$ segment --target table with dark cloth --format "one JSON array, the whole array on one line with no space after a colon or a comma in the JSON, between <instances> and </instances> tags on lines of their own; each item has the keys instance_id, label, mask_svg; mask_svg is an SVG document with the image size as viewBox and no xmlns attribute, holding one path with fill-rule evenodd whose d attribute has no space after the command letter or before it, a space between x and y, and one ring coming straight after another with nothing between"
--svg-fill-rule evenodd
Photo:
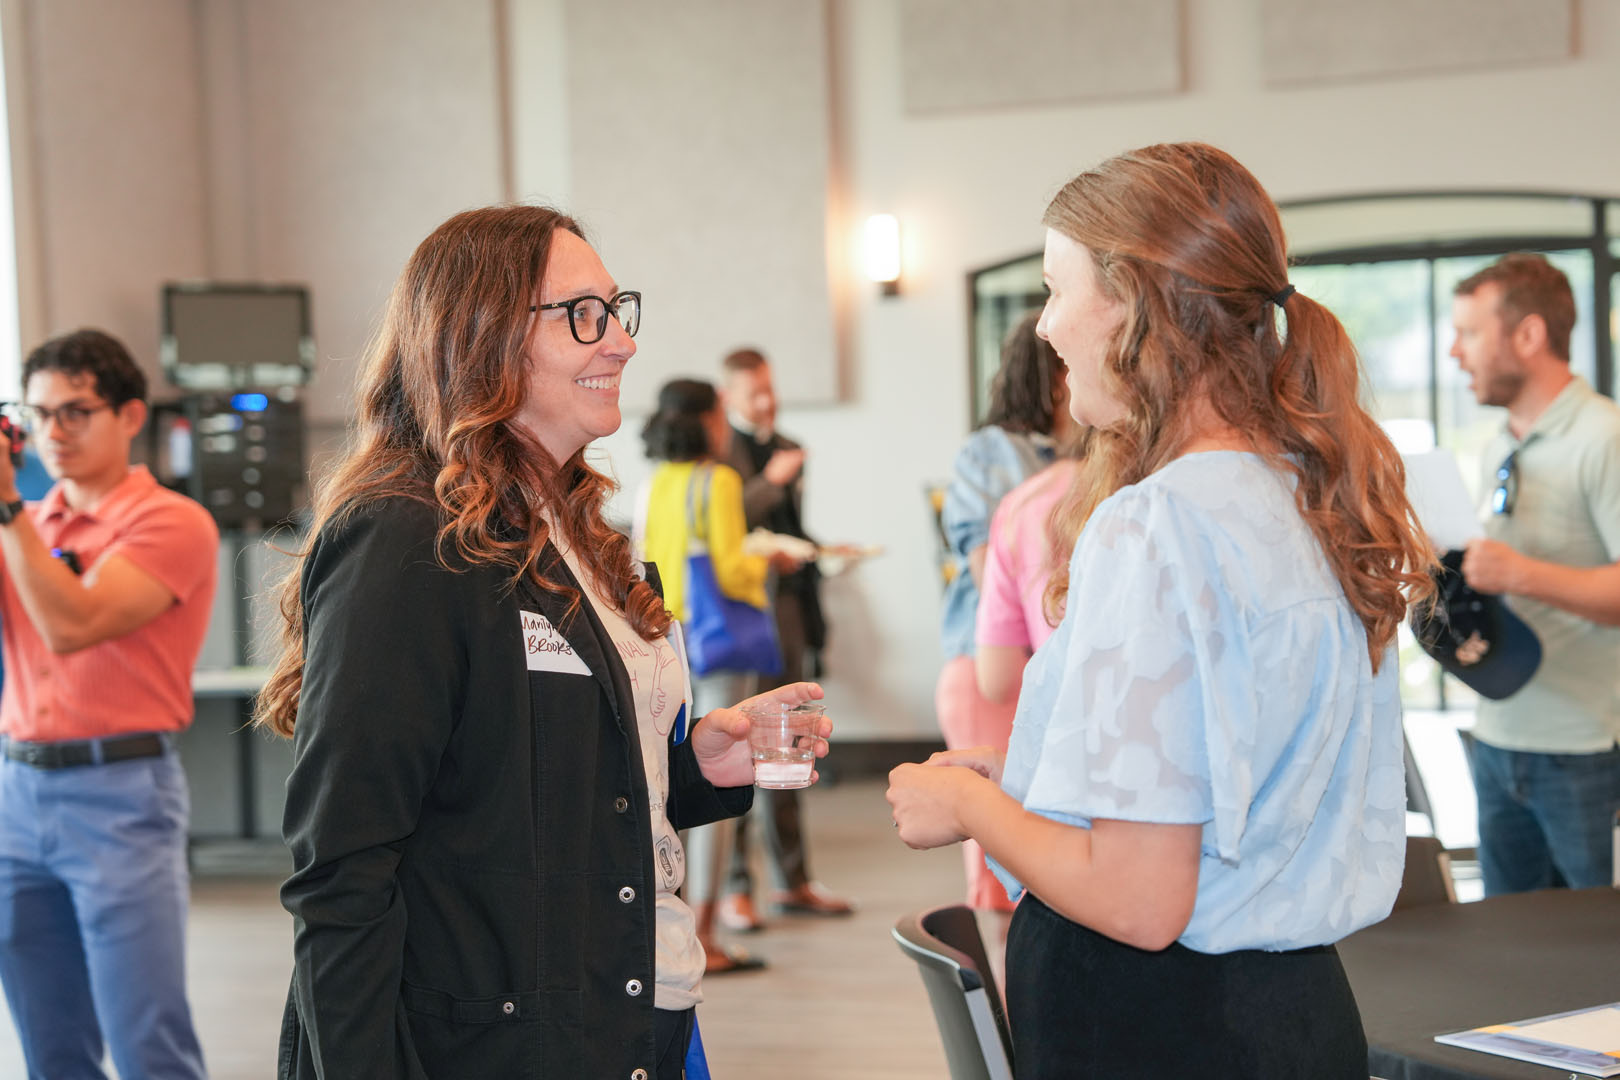
<instances>
[{"instance_id":1,"label":"table with dark cloth","mask_svg":"<svg viewBox=\"0 0 1620 1080\"><path fill-rule=\"evenodd\" d=\"M1430 905L1405 909L1339 943L1339 949L1361 1012L1369 1042L1371 1073L1386 1080L1559 1080L1575 1075L1564 1069L1541 1066L1433 1042L1434 1036L1492 1024L1512 1022L1620 1000L1620 891L1605 889L1551 890L1492 898L1475 903Z\"/></svg>"}]
</instances>

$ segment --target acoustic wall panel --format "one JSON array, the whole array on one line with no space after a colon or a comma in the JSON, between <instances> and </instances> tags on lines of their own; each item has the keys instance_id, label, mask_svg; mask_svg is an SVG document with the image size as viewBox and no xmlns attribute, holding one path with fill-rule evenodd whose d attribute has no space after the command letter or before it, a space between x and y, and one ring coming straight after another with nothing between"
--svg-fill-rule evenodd
<instances>
[{"instance_id":1,"label":"acoustic wall panel","mask_svg":"<svg viewBox=\"0 0 1620 1080\"><path fill-rule=\"evenodd\" d=\"M1178 92L1185 86L1181 0L908 0L901 0L901 56L905 108L912 114L1135 97Z\"/></svg>"},{"instance_id":2,"label":"acoustic wall panel","mask_svg":"<svg viewBox=\"0 0 1620 1080\"><path fill-rule=\"evenodd\" d=\"M25 34L31 142L15 167L33 170L34 205L18 204L17 213L33 215L38 245L35 283L39 300L22 344L25 353L47 336L87 326L104 328L124 341L157 387L158 287L168 278L199 276L206 269L207 241L199 45L191 0L154 0L136 5L117 0L30 0L7 31ZM0 397L15 397L17 387L0 387Z\"/></svg>"},{"instance_id":3,"label":"acoustic wall panel","mask_svg":"<svg viewBox=\"0 0 1620 1080\"><path fill-rule=\"evenodd\" d=\"M568 72L566 129L572 170L571 201L620 286L644 292L644 322L623 399L627 412L650 410L658 384L679 374L716 378L723 354L740 345L758 345L772 358L781 399L796 403L833 401L838 390L827 259L827 187L830 119L826 11L820 0L616 0L569 0L565 9Z\"/></svg>"},{"instance_id":4,"label":"acoustic wall panel","mask_svg":"<svg viewBox=\"0 0 1620 1080\"><path fill-rule=\"evenodd\" d=\"M241 3L248 196L248 270L255 278L307 282L312 288L318 369L307 400L312 422L339 421L350 414L356 361L407 256L432 228L456 211L500 201L504 194L497 28L493 0L449 4L433 0L277 0L276 4Z\"/></svg>"},{"instance_id":5,"label":"acoustic wall panel","mask_svg":"<svg viewBox=\"0 0 1620 1080\"><path fill-rule=\"evenodd\" d=\"M1575 49L1575 0L1357 0L1261 0L1264 79L1269 86L1295 85L1553 62L1571 58Z\"/></svg>"}]
</instances>

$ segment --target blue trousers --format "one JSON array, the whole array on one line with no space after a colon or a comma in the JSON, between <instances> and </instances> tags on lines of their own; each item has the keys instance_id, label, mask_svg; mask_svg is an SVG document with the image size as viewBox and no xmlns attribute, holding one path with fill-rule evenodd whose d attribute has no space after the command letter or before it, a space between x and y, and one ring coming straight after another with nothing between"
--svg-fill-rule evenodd
<instances>
[{"instance_id":1,"label":"blue trousers","mask_svg":"<svg viewBox=\"0 0 1620 1080\"><path fill-rule=\"evenodd\" d=\"M1478 800L1480 862L1486 896L1561 886L1580 888L1608 886L1612 879L1612 831L1615 813L1620 807L1620 749L1584 754L1554 754L1506 750L1471 738L1466 744Z\"/></svg>"},{"instance_id":2,"label":"blue trousers","mask_svg":"<svg viewBox=\"0 0 1620 1080\"><path fill-rule=\"evenodd\" d=\"M159 757L46 771L0 757L0 979L23 1048L30 1080L106 1080L101 1064L105 1042L121 1080L202 1080L206 1075L185 992L183 951L189 888L185 854L189 799L179 760L172 751Z\"/></svg>"}]
</instances>

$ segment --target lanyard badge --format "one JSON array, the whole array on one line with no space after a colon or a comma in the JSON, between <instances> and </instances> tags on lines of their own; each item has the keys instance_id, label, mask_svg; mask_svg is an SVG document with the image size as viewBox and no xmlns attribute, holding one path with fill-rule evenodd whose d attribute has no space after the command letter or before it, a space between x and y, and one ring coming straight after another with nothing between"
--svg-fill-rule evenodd
<instances>
[{"instance_id":1,"label":"lanyard badge","mask_svg":"<svg viewBox=\"0 0 1620 1080\"><path fill-rule=\"evenodd\" d=\"M683 701L674 723L674 743L678 745L686 740L690 728L693 709L693 692L683 630L679 620L671 620L667 639L675 650L681 672L683 691Z\"/></svg>"}]
</instances>

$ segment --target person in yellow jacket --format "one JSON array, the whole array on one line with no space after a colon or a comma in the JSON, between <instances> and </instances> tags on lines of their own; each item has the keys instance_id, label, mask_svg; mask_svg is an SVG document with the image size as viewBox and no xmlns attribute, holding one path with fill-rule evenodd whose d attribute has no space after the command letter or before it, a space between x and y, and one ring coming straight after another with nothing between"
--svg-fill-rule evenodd
<instances>
[{"instance_id":1,"label":"person in yellow jacket","mask_svg":"<svg viewBox=\"0 0 1620 1080\"><path fill-rule=\"evenodd\" d=\"M744 552L746 531L742 478L723 461L733 433L714 386L703 380L675 379L660 388L657 409L641 431L647 457L659 462L640 493L635 531L639 557L657 565L667 607L677 619L687 620L687 560L695 530L703 535L719 589L729 597L768 610L767 580L771 570L796 570L798 561L782 553L768 557ZM722 854L731 847L730 822L694 829L685 847L689 866L686 899L696 914L698 936L706 951L706 975L764 967L764 961L741 949L723 947L715 936L714 919L722 868ZM693 678L695 713L700 716L710 707L742 699L752 682L751 672L720 672Z\"/></svg>"},{"instance_id":2,"label":"person in yellow jacket","mask_svg":"<svg viewBox=\"0 0 1620 1080\"><path fill-rule=\"evenodd\" d=\"M746 531L742 479L734 469L718 460L715 439L723 439L722 448L729 447L730 426L713 385L703 380L675 379L660 388L657 411L647 420L642 436L648 457L658 462L645 488L638 524L643 558L656 564L662 579L666 606L680 620L690 619L686 603L686 562L692 538L691 515L694 503L705 512L701 525L719 588L728 596L762 608L767 604L766 584L770 563L766 557L743 552ZM702 493L707 478L706 499Z\"/></svg>"}]
</instances>

